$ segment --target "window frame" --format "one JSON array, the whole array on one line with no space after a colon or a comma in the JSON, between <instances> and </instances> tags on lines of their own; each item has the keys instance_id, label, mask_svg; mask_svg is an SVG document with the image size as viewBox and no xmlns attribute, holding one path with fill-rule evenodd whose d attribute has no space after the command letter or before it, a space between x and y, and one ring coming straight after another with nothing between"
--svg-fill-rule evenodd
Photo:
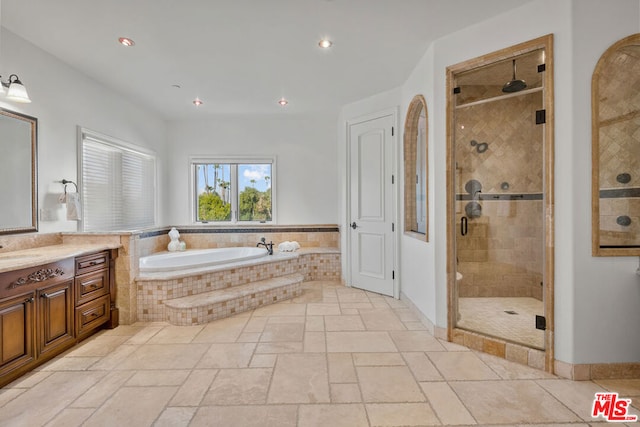
<instances>
[{"instance_id":1,"label":"window frame","mask_svg":"<svg viewBox=\"0 0 640 427\"><path fill-rule=\"evenodd\" d=\"M196 156L189 156L189 188L190 222L193 225L206 226L223 226L252 225L277 224L276 182L276 156L213 156L200 155ZM240 191L238 181L237 169L235 174L232 173L230 177L231 185L231 194L230 198L232 203L230 221L209 221L205 222L197 220L197 187L196 170L198 164L225 164L236 165L271 164L271 170L270 186L271 190L271 220L263 222L259 221L240 221L238 212L239 196Z\"/></svg>"},{"instance_id":2,"label":"window frame","mask_svg":"<svg viewBox=\"0 0 640 427\"><path fill-rule=\"evenodd\" d=\"M158 194L158 158L155 151L92 130L78 126L77 129L77 141L78 191L81 195L82 211L81 220L77 222L79 230L91 232L110 231L130 231L140 229L140 227L126 225L120 229L114 230L110 228L106 230L86 230L86 221L85 217L86 211L86 201L83 195L84 191L84 168L83 164L84 152L84 143L85 139L111 147L122 152L126 151L144 157L151 159L153 163L152 185L153 189L153 215L152 224L143 228L155 228L158 224L159 201Z\"/></svg>"}]
</instances>

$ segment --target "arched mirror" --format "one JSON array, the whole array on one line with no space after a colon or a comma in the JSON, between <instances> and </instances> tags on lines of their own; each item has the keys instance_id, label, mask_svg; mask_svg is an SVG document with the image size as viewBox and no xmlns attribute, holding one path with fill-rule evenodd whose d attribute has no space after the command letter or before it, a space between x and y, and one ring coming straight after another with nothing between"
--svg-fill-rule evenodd
<instances>
[{"instance_id":1,"label":"arched mirror","mask_svg":"<svg viewBox=\"0 0 640 427\"><path fill-rule=\"evenodd\" d=\"M6 203L0 211L0 234L20 233L37 231L37 182L36 178L37 148L37 119L32 117L0 108L0 137L2 141L0 145L0 180L3 184L0 190L0 196Z\"/></svg>"},{"instance_id":2,"label":"arched mirror","mask_svg":"<svg viewBox=\"0 0 640 427\"><path fill-rule=\"evenodd\" d=\"M640 256L640 34L635 34L619 41L606 50L597 63L592 79L592 251L594 256Z\"/></svg>"},{"instance_id":3,"label":"arched mirror","mask_svg":"<svg viewBox=\"0 0 640 427\"><path fill-rule=\"evenodd\" d=\"M425 98L421 95L416 95L412 100L409 106L405 122L404 139L404 179L405 233L422 240L428 241L428 221L427 172L427 108Z\"/></svg>"}]
</instances>

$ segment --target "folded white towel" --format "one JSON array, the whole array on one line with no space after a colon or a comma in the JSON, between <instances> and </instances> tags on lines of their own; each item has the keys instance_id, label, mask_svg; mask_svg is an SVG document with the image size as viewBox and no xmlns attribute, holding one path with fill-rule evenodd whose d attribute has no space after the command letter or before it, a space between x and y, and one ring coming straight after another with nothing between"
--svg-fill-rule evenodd
<instances>
[{"instance_id":1,"label":"folded white towel","mask_svg":"<svg viewBox=\"0 0 640 427\"><path fill-rule=\"evenodd\" d=\"M280 243L278 246L278 250L281 252L292 252L300 248L300 246L298 242L294 241L290 242L291 241L287 241Z\"/></svg>"},{"instance_id":2,"label":"folded white towel","mask_svg":"<svg viewBox=\"0 0 640 427\"><path fill-rule=\"evenodd\" d=\"M67 220L74 220L76 221L81 220L81 209L80 197L79 193L66 193L67 216Z\"/></svg>"}]
</instances>

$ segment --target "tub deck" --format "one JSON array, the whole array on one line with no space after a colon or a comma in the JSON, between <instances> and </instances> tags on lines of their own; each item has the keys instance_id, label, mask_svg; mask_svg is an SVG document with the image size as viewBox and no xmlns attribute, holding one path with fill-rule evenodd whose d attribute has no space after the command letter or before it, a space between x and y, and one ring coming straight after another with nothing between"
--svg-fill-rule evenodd
<instances>
[{"instance_id":1,"label":"tub deck","mask_svg":"<svg viewBox=\"0 0 640 427\"><path fill-rule=\"evenodd\" d=\"M279 253L261 258L228 264L174 272L157 272L140 274L136 280L137 314L137 321L167 321L176 325L192 325L205 323L216 318L225 317L239 312L240 302L245 307L255 298L264 305L296 296L296 291L303 281L318 280L341 281L340 252L338 248L319 248ZM202 305L201 302L208 299L211 304ZM286 287L278 286L287 281Z\"/></svg>"}]
</instances>

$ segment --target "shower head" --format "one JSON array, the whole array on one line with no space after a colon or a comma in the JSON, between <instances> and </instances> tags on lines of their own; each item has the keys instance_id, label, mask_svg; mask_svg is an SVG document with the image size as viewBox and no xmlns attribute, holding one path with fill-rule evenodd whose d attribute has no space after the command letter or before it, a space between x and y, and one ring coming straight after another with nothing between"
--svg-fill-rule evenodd
<instances>
[{"instance_id":1,"label":"shower head","mask_svg":"<svg viewBox=\"0 0 640 427\"><path fill-rule=\"evenodd\" d=\"M512 93L520 91L526 88L527 86L525 81L521 79L516 79L516 62L514 58L512 62L513 71L513 75L512 80L508 82L503 86L502 91L506 93Z\"/></svg>"}]
</instances>

